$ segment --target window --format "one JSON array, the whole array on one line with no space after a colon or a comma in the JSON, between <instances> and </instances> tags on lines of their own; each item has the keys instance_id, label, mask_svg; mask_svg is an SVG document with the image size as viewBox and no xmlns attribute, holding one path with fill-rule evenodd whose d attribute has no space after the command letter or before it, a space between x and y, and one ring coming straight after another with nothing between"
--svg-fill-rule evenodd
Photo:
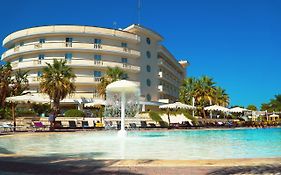
<instances>
[{"instance_id":1,"label":"window","mask_svg":"<svg viewBox=\"0 0 281 175\"><path fill-rule=\"evenodd\" d=\"M101 71L94 71L94 77L101 77Z\"/></svg>"},{"instance_id":2,"label":"window","mask_svg":"<svg viewBox=\"0 0 281 175\"><path fill-rule=\"evenodd\" d=\"M122 42L121 45L121 47L123 47L127 48L127 43Z\"/></svg>"},{"instance_id":3,"label":"window","mask_svg":"<svg viewBox=\"0 0 281 175\"><path fill-rule=\"evenodd\" d=\"M21 56L18 61L21 62L23 61L23 58Z\"/></svg>"},{"instance_id":4,"label":"window","mask_svg":"<svg viewBox=\"0 0 281 175\"><path fill-rule=\"evenodd\" d=\"M146 40L147 44L150 45L151 43L150 38L147 37Z\"/></svg>"},{"instance_id":5,"label":"window","mask_svg":"<svg viewBox=\"0 0 281 175\"><path fill-rule=\"evenodd\" d=\"M150 94L147 94L146 97L147 101L151 101L151 97Z\"/></svg>"},{"instance_id":6,"label":"window","mask_svg":"<svg viewBox=\"0 0 281 175\"><path fill-rule=\"evenodd\" d=\"M128 63L128 59L127 58L123 58L121 59L122 63Z\"/></svg>"},{"instance_id":7,"label":"window","mask_svg":"<svg viewBox=\"0 0 281 175\"><path fill-rule=\"evenodd\" d=\"M151 72L151 68L150 65L147 65L146 68L147 72Z\"/></svg>"},{"instance_id":8,"label":"window","mask_svg":"<svg viewBox=\"0 0 281 175\"><path fill-rule=\"evenodd\" d=\"M147 58L150 58L151 56L151 54L148 50L146 53Z\"/></svg>"},{"instance_id":9,"label":"window","mask_svg":"<svg viewBox=\"0 0 281 175\"><path fill-rule=\"evenodd\" d=\"M121 79L128 79L128 75L129 74L126 73L122 74Z\"/></svg>"},{"instance_id":10,"label":"window","mask_svg":"<svg viewBox=\"0 0 281 175\"><path fill-rule=\"evenodd\" d=\"M44 54L40 54L38 57L38 58L40 61L44 59Z\"/></svg>"},{"instance_id":11,"label":"window","mask_svg":"<svg viewBox=\"0 0 281 175\"><path fill-rule=\"evenodd\" d=\"M147 86L150 87L151 85L151 81L152 80L148 79L146 81Z\"/></svg>"},{"instance_id":12,"label":"window","mask_svg":"<svg viewBox=\"0 0 281 175\"><path fill-rule=\"evenodd\" d=\"M95 62L96 61L101 61L101 55L94 55Z\"/></svg>"},{"instance_id":13,"label":"window","mask_svg":"<svg viewBox=\"0 0 281 175\"><path fill-rule=\"evenodd\" d=\"M94 39L94 43L97 44L101 44L101 39Z\"/></svg>"},{"instance_id":14,"label":"window","mask_svg":"<svg viewBox=\"0 0 281 175\"><path fill-rule=\"evenodd\" d=\"M42 43L40 44L45 43L45 39L44 38L40 38L42 39L39 39L39 43Z\"/></svg>"},{"instance_id":15,"label":"window","mask_svg":"<svg viewBox=\"0 0 281 175\"><path fill-rule=\"evenodd\" d=\"M66 45L66 47L72 47L72 38L67 38L65 39Z\"/></svg>"},{"instance_id":16,"label":"window","mask_svg":"<svg viewBox=\"0 0 281 175\"><path fill-rule=\"evenodd\" d=\"M38 77L41 77L42 76L42 72L40 71L38 71L37 74Z\"/></svg>"},{"instance_id":17,"label":"window","mask_svg":"<svg viewBox=\"0 0 281 175\"><path fill-rule=\"evenodd\" d=\"M65 42L71 43L73 39L68 37L65 39Z\"/></svg>"},{"instance_id":18,"label":"window","mask_svg":"<svg viewBox=\"0 0 281 175\"><path fill-rule=\"evenodd\" d=\"M72 60L72 53L66 53L65 56L65 60L70 61Z\"/></svg>"}]
</instances>

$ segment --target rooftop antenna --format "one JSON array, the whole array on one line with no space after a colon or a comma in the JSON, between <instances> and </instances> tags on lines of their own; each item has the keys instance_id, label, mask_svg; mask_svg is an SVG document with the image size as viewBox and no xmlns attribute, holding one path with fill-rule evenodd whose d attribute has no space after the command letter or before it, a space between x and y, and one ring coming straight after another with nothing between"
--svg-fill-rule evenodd
<instances>
[{"instance_id":1,"label":"rooftop antenna","mask_svg":"<svg viewBox=\"0 0 281 175\"><path fill-rule=\"evenodd\" d=\"M137 9L138 13L138 25L140 25L141 11L141 0L138 0L138 5Z\"/></svg>"}]
</instances>

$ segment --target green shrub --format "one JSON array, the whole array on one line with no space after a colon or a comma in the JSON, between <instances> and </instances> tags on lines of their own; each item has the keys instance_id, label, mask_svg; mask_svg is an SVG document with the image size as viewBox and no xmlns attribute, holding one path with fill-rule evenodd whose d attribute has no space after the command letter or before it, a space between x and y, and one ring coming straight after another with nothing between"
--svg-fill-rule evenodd
<instances>
[{"instance_id":1,"label":"green shrub","mask_svg":"<svg viewBox=\"0 0 281 175\"><path fill-rule=\"evenodd\" d=\"M31 116L35 116L36 114L37 113L32 110L24 109L20 109L22 110L16 110L16 116L18 117Z\"/></svg>"},{"instance_id":2,"label":"green shrub","mask_svg":"<svg viewBox=\"0 0 281 175\"><path fill-rule=\"evenodd\" d=\"M85 113L82 111L75 109L69 109L71 110L67 110L65 113L65 117L85 117Z\"/></svg>"},{"instance_id":3,"label":"green shrub","mask_svg":"<svg viewBox=\"0 0 281 175\"><path fill-rule=\"evenodd\" d=\"M12 119L11 110L8 108L1 108L0 111L0 119Z\"/></svg>"},{"instance_id":4,"label":"green shrub","mask_svg":"<svg viewBox=\"0 0 281 175\"><path fill-rule=\"evenodd\" d=\"M149 114L150 117L153 121L158 122L163 121L160 115L158 115L160 114L154 111L150 111Z\"/></svg>"}]
</instances>

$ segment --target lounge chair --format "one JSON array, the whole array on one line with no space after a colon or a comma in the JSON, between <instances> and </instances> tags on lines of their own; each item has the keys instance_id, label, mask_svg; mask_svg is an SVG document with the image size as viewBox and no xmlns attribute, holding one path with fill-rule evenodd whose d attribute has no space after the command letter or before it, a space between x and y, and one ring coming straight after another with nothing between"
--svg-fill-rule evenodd
<instances>
[{"instance_id":1,"label":"lounge chair","mask_svg":"<svg viewBox=\"0 0 281 175\"><path fill-rule=\"evenodd\" d=\"M55 121L54 124L54 128L57 129L63 129L64 128L61 121Z\"/></svg>"},{"instance_id":2,"label":"lounge chair","mask_svg":"<svg viewBox=\"0 0 281 175\"><path fill-rule=\"evenodd\" d=\"M69 121L69 128L72 129L76 129L77 128L76 123L75 121Z\"/></svg>"},{"instance_id":3,"label":"lounge chair","mask_svg":"<svg viewBox=\"0 0 281 175\"><path fill-rule=\"evenodd\" d=\"M153 123L149 123L149 128L156 128L156 125Z\"/></svg>"},{"instance_id":4,"label":"lounge chair","mask_svg":"<svg viewBox=\"0 0 281 175\"><path fill-rule=\"evenodd\" d=\"M42 131L46 129L47 128L42 122L38 121L33 121L33 126L32 126L34 130L35 128L35 131L40 130Z\"/></svg>"},{"instance_id":5,"label":"lounge chair","mask_svg":"<svg viewBox=\"0 0 281 175\"><path fill-rule=\"evenodd\" d=\"M12 132L14 128L15 127L11 124L8 123L4 123L0 125L0 128L3 128L4 132L8 132L8 131Z\"/></svg>"},{"instance_id":6,"label":"lounge chair","mask_svg":"<svg viewBox=\"0 0 281 175\"><path fill-rule=\"evenodd\" d=\"M89 125L88 121L82 121L82 127L83 129L88 128L90 128Z\"/></svg>"},{"instance_id":7,"label":"lounge chair","mask_svg":"<svg viewBox=\"0 0 281 175\"><path fill-rule=\"evenodd\" d=\"M136 123L129 123L130 129L134 129L133 130L137 129Z\"/></svg>"},{"instance_id":8,"label":"lounge chair","mask_svg":"<svg viewBox=\"0 0 281 175\"><path fill-rule=\"evenodd\" d=\"M140 128L147 128L147 124L146 121L141 121L141 125Z\"/></svg>"}]
</instances>

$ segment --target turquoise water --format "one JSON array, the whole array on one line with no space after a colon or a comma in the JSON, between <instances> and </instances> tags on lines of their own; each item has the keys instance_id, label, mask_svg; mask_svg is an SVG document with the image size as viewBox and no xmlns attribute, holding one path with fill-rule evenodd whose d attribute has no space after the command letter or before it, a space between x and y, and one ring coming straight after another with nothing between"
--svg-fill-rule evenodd
<instances>
[{"instance_id":1,"label":"turquoise water","mask_svg":"<svg viewBox=\"0 0 281 175\"><path fill-rule=\"evenodd\" d=\"M166 131L130 131L127 138L121 139L117 137L117 132L109 131L78 132L60 133L40 133L22 134L0 137L0 153L5 154L10 154L14 153L26 156L40 156L49 157L53 156L62 157L75 157L97 159L154 159L177 160L212 159L243 158L258 158L281 157L281 128L270 128L266 129L245 129L223 130L188 130Z\"/></svg>"}]
</instances>

